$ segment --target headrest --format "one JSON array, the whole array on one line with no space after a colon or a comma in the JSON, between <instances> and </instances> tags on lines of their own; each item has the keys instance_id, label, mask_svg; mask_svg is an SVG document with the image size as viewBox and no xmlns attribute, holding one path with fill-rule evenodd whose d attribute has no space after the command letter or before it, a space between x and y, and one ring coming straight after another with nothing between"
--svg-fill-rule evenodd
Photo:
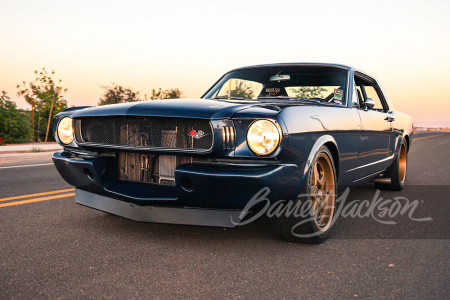
<instances>
[{"instance_id":1,"label":"headrest","mask_svg":"<svg viewBox=\"0 0 450 300\"><path fill-rule=\"evenodd\" d=\"M286 91L282 83L283 82L279 82L275 81L274 82L270 82L265 85L262 90L259 96L288 96Z\"/></svg>"}]
</instances>

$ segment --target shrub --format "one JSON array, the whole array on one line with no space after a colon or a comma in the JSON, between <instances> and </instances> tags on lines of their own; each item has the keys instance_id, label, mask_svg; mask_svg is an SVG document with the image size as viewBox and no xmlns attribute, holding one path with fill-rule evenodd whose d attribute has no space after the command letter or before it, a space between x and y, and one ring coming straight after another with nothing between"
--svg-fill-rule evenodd
<instances>
[{"instance_id":1,"label":"shrub","mask_svg":"<svg viewBox=\"0 0 450 300\"><path fill-rule=\"evenodd\" d=\"M17 108L16 104L12 101L10 101L10 98L5 91L2 91L0 98L0 135L1 139L0 144L11 143L17 143L30 142L32 138L31 119L29 115L30 113L29 111L25 111Z\"/></svg>"}]
</instances>

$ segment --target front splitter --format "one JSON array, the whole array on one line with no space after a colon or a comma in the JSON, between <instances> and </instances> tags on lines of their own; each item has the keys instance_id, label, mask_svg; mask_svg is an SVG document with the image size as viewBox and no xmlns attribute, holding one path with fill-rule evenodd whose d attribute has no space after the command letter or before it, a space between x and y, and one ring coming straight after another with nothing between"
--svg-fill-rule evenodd
<instances>
[{"instance_id":1,"label":"front splitter","mask_svg":"<svg viewBox=\"0 0 450 300\"><path fill-rule=\"evenodd\" d=\"M172 224L208 226L234 228L241 219L240 215L243 210L225 210L209 209L187 208L158 207L152 206L141 206L92 193L79 189L75 189L76 203L105 212L116 215L136 221L141 222L163 223Z\"/></svg>"}]
</instances>

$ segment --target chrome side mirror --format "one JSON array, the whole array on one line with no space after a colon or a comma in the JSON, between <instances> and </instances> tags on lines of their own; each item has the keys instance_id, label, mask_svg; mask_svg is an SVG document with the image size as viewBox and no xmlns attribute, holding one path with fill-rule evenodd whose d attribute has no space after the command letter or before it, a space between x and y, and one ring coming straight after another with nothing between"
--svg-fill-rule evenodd
<instances>
[{"instance_id":1,"label":"chrome side mirror","mask_svg":"<svg viewBox=\"0 0 450 300\"><path fill-rule=\"evenodd\" d=\"M373 108L375 104L374 100L370 98L367 98L364 103L365 109L363 110L367 110L366 111L370 109L370 110L373 109Z\"/></svg>"}]
</instances>

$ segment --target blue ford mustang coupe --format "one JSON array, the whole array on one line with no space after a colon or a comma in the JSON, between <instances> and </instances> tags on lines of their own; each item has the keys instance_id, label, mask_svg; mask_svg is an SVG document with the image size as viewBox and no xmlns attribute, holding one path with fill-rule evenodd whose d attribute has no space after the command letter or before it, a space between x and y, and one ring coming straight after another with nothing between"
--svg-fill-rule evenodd
<instances>
[{"instance_id":1,"label":"blue ford mustang coupe","mask_svg":"<svg viewBox=\"0 0 450 300\"><path fill-rule=\"evenodd\" d=\"M65 149L53 154L53 161L61 176L70 184L76 187L76 203L137 221L212 226L234 227L250 211L261 211L265 203L256 201L263 197L267 204L273 204L282 200L289 201L294 205L309 203L306 207L309 216L287 213L271 218L276 234L287 241L314 243L323 241L329 234L333 224L337 197L349 187L372 180L379 189L402 190L406 181L408 151L411 146L413 130L412 118L396 110L381 86L374 78L356 69L344 65L296 63L252 66L232 70L219 79L200 99L171 99L108 105L97 107L80 107L70 108L56 115L53 124L54 137Z\"/></svg>"}]
</instances>

